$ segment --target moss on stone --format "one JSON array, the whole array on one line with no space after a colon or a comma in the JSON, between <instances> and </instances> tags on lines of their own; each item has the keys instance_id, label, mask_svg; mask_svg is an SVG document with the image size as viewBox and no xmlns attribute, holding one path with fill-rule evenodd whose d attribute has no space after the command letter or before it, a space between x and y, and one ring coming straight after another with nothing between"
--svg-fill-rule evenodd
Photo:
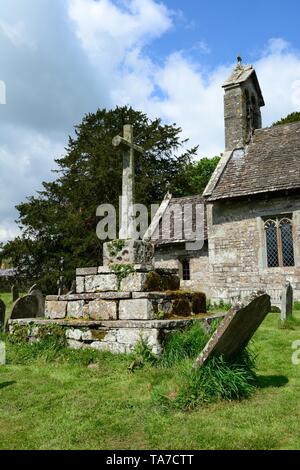
<instances>
[{"instance_id":1,"label":"moss on stone","mask_svg":"<svg viewBox=\"0 0 300 470\"><path fill-rule=\"evenodd\" d=\"M159 292L163 290L162 287L161 277L156 271L152 271L148 273L147 276L145 284L145 291L150 292Z\"/></svg>"},{"instance_id":2,"label":"moss on stone","mask_svg":"<svg viewBox=\"0 0 300 470\"><path fill-rule=\"evenodd\" d=\"M180 287L180 280L178 276L170 274L171 275L162 275L161 278L161 286L163 291L169 290L170 291L175 291L179 289Z\"/></svg>"},{"instance_id":3,"label":"moss on stone","mask_svg":"<svg viewBox=\"0 0 300 470\"><path fill-rule=\"evenodd\" d=\"M111 257L116 257L120 251L122 251L126 244L124 240L116 239L118 240L114 240L108 243L107 246L109 253Z\"/></svg>"},{"instance_id":4,"label":"moss on stone","mask_svg":"<svg viewBox=\"0 0 300 470\"><path fill-rule=\"evenodd\" d=\"M206 295L203 293L199 293L201 292L197 293L193 293L192 296L192 312L195 314L205 313L207 312L206 303Z\"/></svg>"},{"instance_id":5,"label":"moss on stone","mask_svg":"<svg viewBox=\"0 0 300 470\"><path fill-rule=\"evenodd\" d=\"M103 341L107 335L107 331L99 330L91 330L92 335L92 339L96 341Z\"/></svg>"},{"instance_id":6,"label":"moss on stone","mask_svg":"<svg viewBox=\"0 0 300 470\"><path fill-rule=\"evenodd\" d=\"M191 315L192 311L190 301L186 298L181 298L183 299L178 299L174 301L172 310L172 314L176 316L178 316L187 317Z\"/></svg>"}]
</instances>

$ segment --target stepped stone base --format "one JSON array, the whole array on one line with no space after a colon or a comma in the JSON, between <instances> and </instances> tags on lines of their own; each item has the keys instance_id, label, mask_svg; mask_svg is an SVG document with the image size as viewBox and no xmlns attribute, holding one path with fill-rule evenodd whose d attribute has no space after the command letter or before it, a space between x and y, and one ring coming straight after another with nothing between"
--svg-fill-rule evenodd
<instances>
[{"instance_id":1,"label":"stepped stone base","mask_svg":"<svg viewBox=\"0 0 300 470\"><path fill-rule=\"evenodd\" d=\"M193 314L206 313L205 297L203 294L175 291L171 292L114 292L94 293L76 294L64 296L48 296L46 300L45 317L52 320L67 319L98 320L144 320L167 319L174 316L185 317L189 317Z\"/></svg>"},{"instance_id":2,"label":"stepped stone base","mask_svg":"<svg viewBox=\"0 0 300 470\"><path fill-rule=\"evenodd\" d=\"M138 342L142 340L146 343L152 352L157 355L161 353L166 336L173 331L183 329L195 321L200 322L206 327L215 319L223 315L213 315L205 318L194 320L156 320L152 321L132 320L103 321L47 320L33 319L15 320L9 321L9 332L14 335L14 330L22 328L26 328L28 340L34 342L39 340L39 332L46 327L56 325L62 328L65 334L68 346L73 349L94 349L100 351L108 351L114 354L124 354L131 353Z\"/></svg>"},{"instance_id":3,"label":"stepped stone base","mask_svg":"<svg viewBox=\"0 0 300 470\"><path fill-rule=\"evenodd\" d=\"M170 332L188 325L194 315L206 313L206 299L204 293L180 292L180 281L177 269L155 269L151 264L152 245L144 242L131 241L112 242L106 248L111 254L114 248L122 246L123 252L116 255L118 263L117 267L113 265L80 269L76 273L76 293L60 296L47 296L45 307L45 316L47 320L29 321L22 320L18 323L10 322L10 330L13 335L16 325L27 328L27 334L30 341L36 341L39 337L39 331L42 325L59 325L64 329L68 345L73 348L91 348L114 353L127 353L132 351L138 341L144 340L155 354L160 354L165 336ZM125 265L125 261L132 261L135 263Z\"/></svg>"}]
</instances>

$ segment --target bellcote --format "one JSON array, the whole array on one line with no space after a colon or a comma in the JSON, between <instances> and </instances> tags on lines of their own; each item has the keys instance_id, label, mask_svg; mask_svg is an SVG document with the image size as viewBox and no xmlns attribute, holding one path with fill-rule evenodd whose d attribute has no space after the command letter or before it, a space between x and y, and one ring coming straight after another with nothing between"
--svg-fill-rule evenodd
<instances>
[{"instance_id":1,"label":"bellcote","mask_svg":"<svg viewBox=\"0 0 300 470\"><path fill-rule=\"evenodd\" d=\"M255 70L251 65L243 66L240 56L236 67L228 80L224 83L223 87L225 91L224 102L225 132L225 141L226 151L230 151L239 148L243 148L250 143L253 134L256 129L260 129L262 125L261 109L265 104L257 76Z\"/></svg>"}]
</instances>

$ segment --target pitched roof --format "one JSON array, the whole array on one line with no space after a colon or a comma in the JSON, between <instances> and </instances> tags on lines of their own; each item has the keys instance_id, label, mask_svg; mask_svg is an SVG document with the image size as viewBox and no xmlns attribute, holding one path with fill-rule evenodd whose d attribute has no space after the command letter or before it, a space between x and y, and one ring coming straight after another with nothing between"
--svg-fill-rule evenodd
<instances>
[{"instance_id":1,"label":"pitched roof","mask_svg":"<svg viewBox=\"0 0 300 470\"><path fill-rule=\"evenodd\" d=\"M235 150L227 161L218 179L209 192L205 191L205 196L209 196L209 201L266 193L285 190L300 189L300 122L276 126L264 129L256 130L252 141L245 150Z\"/></svg>"},{"instance_id":2,"label":"pitched roof","mask_svg":"<svg viewBox=\"0 0 300 470\"><path fill-rule=\"evenodd\" d=\"M204 206L204 225L203 229L204 233L204 239L207 240L207 226L205 206L206 202L204 198L200 195L193 196L178 198L170 198L168 203L156 224L151 229L151 235L150 239L156 246L167 245L167 244L192 242L196 241L196 221L198 224L196 206L199 205ZM168 210L171 214L170 223L170 231L168 225L162 227L161 221L163 216L167 213ZM184 214L188 215L187 208L190 206L192 210L192 223L185 223ZM180 237L176 236L175 227L181 227L184 226Z\"/></svg>"},{"instance_id":3,"label":"pitched roof","mask_svg":"<svg viewBox=\"0 0 300 470\"><path fill-rule=\"evenodd\" d=\"M231 75L226 81L223 86L224 89L228 88L235 87L247 81L251 76L259 98L259 104L261 107L265 105L264 99L261 90L257 76L255 70L252 65L248 65L244 66L239 64L234 70Z\"/></svg>"}]
</instances>

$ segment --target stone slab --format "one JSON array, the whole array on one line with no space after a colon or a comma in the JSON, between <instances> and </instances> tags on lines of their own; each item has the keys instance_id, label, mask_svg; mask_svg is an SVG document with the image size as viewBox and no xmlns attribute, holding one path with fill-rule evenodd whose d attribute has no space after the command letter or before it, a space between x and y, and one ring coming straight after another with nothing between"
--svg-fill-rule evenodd
<instances>
[{"instance_id":1,"label":"stone slab","mask_svg":"<svg viewBox=\"0 0 300 470\"><path fill-rule=\"evenodd\" d=\"M132 292L136 291L137 292L141 292L145 290L147 282L147 273L139 272L135 272L130 274L126 277L127 278L122 279L120 285L120 290L124 292Z\"/></svg>"},{"instance_id":2,"label":"stone slab","mask_svg":"<svg viewBox=\"0 0 300 470\"><path fill-rule=\"evenodd\" d=\"M98 275L85 276L85 292L88 293L101 292L114 291L118 291L118 280L116 275L112 274L96 274Z\"/></svg>"},{"instance_id":3,"label":"stone slab","mask_svg":"<svg viewBox=\"0 0 300 470\"><path fill-rule=\"evenodd\" d=\"M204 365L211 357L222 356L227 360L233 357L245 348L258 328L264 320L267 315L271 310L271 305L270 296L266 294L259 294L252 297L247 304L241 304L233 308L228 312L220 326L215 332L196 361L195 367Z\"/></svg>"},{"instance_id":4,"label":"stone slab","mask_svg":"<svg viewBox=\"0 0 300 470\"><path fill-rule=\"evenodd\" d=\"M84 307L85 303L83 300L79 300L77 301L69 301L67 305L67 317L69 318L80 319L85 317L84 312Z\"/></svg>"},{"instance_id":5,"label":"stone slab","mask_svg":"<svg viewBox=\"0 0 300 470\"><path fill-rule=\"evenodd\" d=\"M145 241L139 240L116 240L111 242L105 243L103 246L103 262L104 266L108 266L111 264L152 264L154 253L154 246L150 243Z\"/></svg>"},{"instance_id":6,"label":"stone slab","mask_svg":"<svg viewBox=\"0 0 300 470\"><path fill-rule=\"evenodd\" d=\"M121 300L119 304L119 320L150 320L155 318L155 312L153 304L150 300L146 299L134 299L130 300Z\"/></svg>"},{"instance_id":7,"label":"stone slab","mask_svg":"<svg viewBox=\"0 0 300 470\"><path fill-rule=\"evenodd\" d=\"M98 272L98 267L91 267L87 268L80 268L76 269L76 276L96 275Z\"/></svg>"},{"instance_id":8,"label":"stone slab","mask_svg":"<svg viewBox=\"0 0 300 470\"><path fill-rule=\"evenodd\" d=\"M99 300L94 300L89 303L86 307L87 316L90 319L99 321L104 320L117 320L118 311L117 306L117 301Z\"/></svg>"},{"instance_id":9,"label":"stone slab","mask_svg":"<svg viewBox=\"0 0 300 470\"><path fill-rule=\"evenodd\" d=\"M61 326L83 328L94 328L98 327L109 328L147 328L170 329L174 329L183 327L193 322L201 322L225 317L225 314L217 314L206 316L200 319L174 320L127 320L105 321L78 320L64 319L29 319L9 320L10 325L14 323L25 326L28 325L48 325L53 324Z\"/></svg>"},{"instance_id":10,"label":"stone slab","mask_svg":"<svg viewBox=\"0 0 300 470\"><path fill-rule=\"evenodd\" d=\"M76 280L76 293L81 294L85 292L85 277L78 277L77 275Z\"/></svg>"},{"instance_id":11,"label":"stone slab","mask_svg":"<svg viewBox=\"0 0 300 470\"><path fill-rule=\"evenodd\" d=\"M63 319L66 317L67 311L67 306L68 302L66 301L46 301L45 310L45 317L52 320L57 319Z\"/></svg>"},{"instance_id":12,"label":"stone slab","mask_svg":"<svg viewBox=\"0 0 300 470\"><path fill-rule=\"evenodd\" d=\"M47 296L45 301L72 301L81 300L90 301L99 299L108 300L112 300L129 299L133 296L128 292L101 292L99 293L92 293L76 294L72 294L57 296Z\"/></svg>"}]
</instances>

